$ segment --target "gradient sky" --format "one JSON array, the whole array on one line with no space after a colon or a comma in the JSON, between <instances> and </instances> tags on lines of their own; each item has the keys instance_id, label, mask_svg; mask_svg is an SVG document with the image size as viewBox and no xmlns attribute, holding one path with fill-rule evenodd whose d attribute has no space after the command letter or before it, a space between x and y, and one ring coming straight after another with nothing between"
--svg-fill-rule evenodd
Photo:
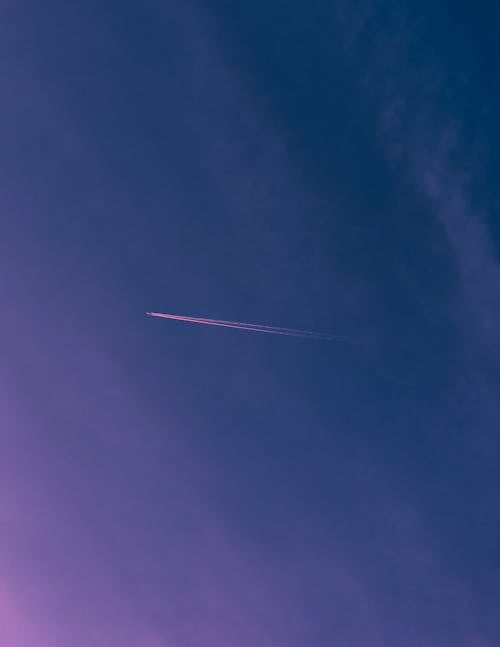
<instances>
[{"instance_id":1,"label":"gradient sky","mask_svg":"<svg viewBox=\"0 0 500 647\"><path fill-rule=\"evenodd\" d=\"M141 0L4 0L0 9L0 308L0 645L6 647L489 647L497 644L500 631L500 444L500 284L498 11L489 3L376 0ZM282 337L147 318L147 310L311 329L357 338L354 344Z\"/></svg>"}]
</instances>

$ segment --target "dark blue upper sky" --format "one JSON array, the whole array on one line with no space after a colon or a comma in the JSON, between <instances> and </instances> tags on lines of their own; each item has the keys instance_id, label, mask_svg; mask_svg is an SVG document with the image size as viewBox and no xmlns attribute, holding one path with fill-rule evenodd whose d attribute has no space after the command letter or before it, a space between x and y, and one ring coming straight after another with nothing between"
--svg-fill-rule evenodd
<instances>
[{"instance_id":1,"label":"dark blue upper sky","mask_svg":"<svg viewBox=\"0 0 500 647\"><path fill-rule=\"evenodd\" d=\"M497 641L500 594L498 435L500 427L500 226L497 181L499 166L498 10L491 5L380 0L285 2L279 0L97 1L37 3L27 0L0 9L0 76L1 268L0 479L4 496L0 558L0 642L8 647L143 645L147 647L393 646L488 647ZM149 310L319 330L352 337L355 343L335 343L256 334L145 318Z\"/></svg>"}]
</instances>

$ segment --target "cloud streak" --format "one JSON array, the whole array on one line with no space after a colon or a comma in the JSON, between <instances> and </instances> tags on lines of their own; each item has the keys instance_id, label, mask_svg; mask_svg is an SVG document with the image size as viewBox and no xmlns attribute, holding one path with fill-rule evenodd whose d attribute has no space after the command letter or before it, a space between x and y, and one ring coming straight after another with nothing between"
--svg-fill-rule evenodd
<instances>
[{"instance_id":1,"label":"cloud streak","mask_svg":"<svg viewBox=\"0 0 500 647\"><path fill-rule=\"evenodd\" d=\"M479 120L475 128L468 128L464 122L466 113L481 114L494 99L486 86L483 93L474 92L471 79L474 62L470 57L467 70L448 59L444 37L431 52L425 41L430 27L422 17L417 18L409 5L397 5L387 1L385 21L377 4L368 1L358 3L356 12L345 6L339 23L343 30L342 38L347 56L358 65L359 80L378 117L380 146L394 171L403 181L410 180L418 199L422 197L447 238L449 248L459 269L459 294L455 295L455 309L450 318L463 328L466 335L486 344L496 353L500 352L497 321L500 314L500 267L488 223L488 211L497 207L482 196L478 183L488 164L488 134L485 120Z\"/></svg>"},{"instance_id":2,"label":"cloud streak","mask_svg":"<svg viewBox=\"0 0 500 647\"><path fill-rule=\"evenodd\" d=\"M167 319L177 321L229 328L246 331L288 336L317 340L330 341L346 341L349 339L338 336L314 331L309 331L268 325L247 323L215 319L202 318L162 313L154 312L146 312L148 316Z\"/></svg>"}]
</instances>

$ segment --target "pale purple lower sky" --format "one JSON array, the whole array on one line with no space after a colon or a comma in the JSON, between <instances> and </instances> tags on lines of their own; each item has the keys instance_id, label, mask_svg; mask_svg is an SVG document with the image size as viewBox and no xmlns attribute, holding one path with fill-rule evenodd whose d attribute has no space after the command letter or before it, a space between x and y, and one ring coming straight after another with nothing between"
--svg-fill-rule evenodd
<instances>
[{"instance_id":1,"label":"pale purple lower sky","mask_svg":"<svg viewBox=\"0 0 500 647\"><path fill-rule=\"evenodd\" d=\"M245 537L220 510L215 493L218 486L234 488L236 483L219 484L216 466L205 463L190 444L190 435L168 416L171 385L166 387L164 408L156 413L141 391L139 376L121 374L105 350L111 341L98 332L102 305L95 299L88 302L89 313L85 328L79 327L70 302L61 312L54 301L41 318L32 312L22 290L10 291L2 331L3 362L0 370L2 443L0 465L2 537L0 559L1 602L0 633L2 644L17 647L82 646L213 647L326 644L332 634L343 644L376 647L407 639L406 644L442 645L433 639L432 620L440 604L457 616L452 625L467 633L454 644L480 647L470 633L468 602L459 582L450 581L437 563L423 524L400 499L387 472L366 455L345 453L341 448L329 464L341 498L348 495L355 513L371 520L389 543L380 555L384 563L380 582L363 572L363 560L334 537L293 516L294 500L272 521L277 542ZM72 270L62 267L59 290L80 293L83 289ZM28 280L34 285L55 279L47 265L32 268ZM288 425L303 424L304 433L314 433L302 407L295 407ZM129 343L141 343L136 332L131 331ZM410 597L398 601L397 589ZM413 609L411 597L421 601Z\"/></svg>"}]
</instances>

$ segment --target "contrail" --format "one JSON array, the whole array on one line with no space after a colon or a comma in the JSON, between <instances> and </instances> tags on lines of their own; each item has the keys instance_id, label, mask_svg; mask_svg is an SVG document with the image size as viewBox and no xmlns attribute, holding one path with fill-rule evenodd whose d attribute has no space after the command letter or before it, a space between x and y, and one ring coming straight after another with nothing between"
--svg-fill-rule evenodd
<instances>
[{"instance_id":1,"label":"contrail","mask_svg":"<svg viewBox=\"0 0 500 647\"><path fill-rule=\"evenodd\" d=\"M153 312L145 313L150 316L185 322L237 329L241 330L271 334L298 337L318 340L333 341L349 341L342 337L325 333L283 327L224 320L203 318Z\"/></svg>"}]
</instances>

